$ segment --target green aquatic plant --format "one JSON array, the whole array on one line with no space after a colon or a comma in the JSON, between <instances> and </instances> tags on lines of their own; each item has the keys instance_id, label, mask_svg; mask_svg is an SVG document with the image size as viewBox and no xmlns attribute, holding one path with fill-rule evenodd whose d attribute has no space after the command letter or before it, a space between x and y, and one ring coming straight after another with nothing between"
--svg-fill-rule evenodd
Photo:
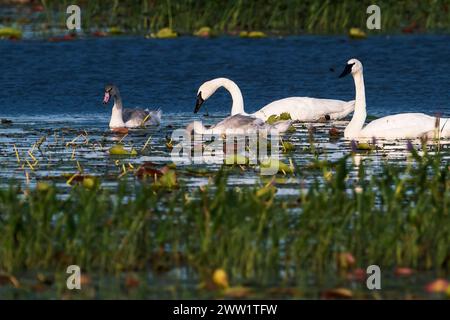
<instances>
[{"instance_id":1,"label":"green aquatic plant","mask_svg":"<svg viewBox=\"0 0 450 320\"><path fill-rule=\"evenodd\" d=\"M215 173L209 184L191 188L177 182L174 167L155 172L161 185L157 188L153 179L144 179L136 183L121 181L117 188L110 189L99 183L76 183L62 195L57 186L47 182L39 183L36 188L23 188L16 183L0 190L0 269L15 277L23 271L62 270L71 264L81 265L88 273L99 272L110 274L151 269L159 273L182 267L192 271L205 281L218 269L225 270L233 287L254 282L261 286L273 284L297 284L308 281L306 275L314 275L319 281L322 275L338 279L342 269L361 268L375 263L387 272L399 266L412 268L419 271L434 270L447 275L450 271L449 259L450 235L450 174L448 161L438 155L431 155L425 150L423 156L411 147L407 167L382 163L380 174L371 174L363 161L357 165L347 156L333 162L322 160L316 167L323 175L315 175L308 186L298 186L297 196L277 196L277 177L262 185L228 187L227 169ZM312 173L302 168L295 168L295 174L306 180ZM343 267L342 258L343 253L353 261Z\"/></svg>"},{"instance_id":2,"label":"green aquatic plant","mask_svg":"<svg viewBox=\"0 0 450 320\"><path fill-rule=\"evenodd\" d=\"M129 0L117 1L88 0L66 1L47 0L42 2L45 9L40 18L50 25L64 28L66 19L65 10L69 4L77 4L82 8L83 20L83 29L102 29L114 26L129 32L139 32L147 34L167 27L190 34L205 26L222 33L238 34L243 30L262 30L256 35L263 35L266 30L274 34L331 33L362 35L361 30L365 30L368 15L366 12L367 6L374 4L370 1L335 1L301 0L279 1L262 0L232 1L203 0L193 1L184 0L176 1L150 1L146 0L134 1ZM450 31L448 9L448 4L444 1L434 1L430 0L418 2L379 0L376 4L382 9L381 32L395 32ZM371 34L380 30L367 32Z\"/></svg>"},{"instance_id":3,"label":"green aquatic plant","mask_svg":"<svg viewBox=\"0 0 450 320\"><path fill-rule=\"evenodd\" d=\"M278 115L273 115L269 116L267 120L266 119L266 123L271 124L271 125L277 122L278 121L282 121L291 120L291 117L289 113L285 112Z\"/></svg>"}]
</instances>

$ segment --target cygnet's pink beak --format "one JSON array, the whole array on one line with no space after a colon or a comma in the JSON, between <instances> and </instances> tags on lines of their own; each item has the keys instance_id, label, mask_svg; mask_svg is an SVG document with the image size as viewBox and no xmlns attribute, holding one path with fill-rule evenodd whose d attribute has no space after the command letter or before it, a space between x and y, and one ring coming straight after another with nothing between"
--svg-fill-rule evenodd
<instances>
[{"instance_id":1,"label":"cygnet's pink beak","mask_svg":"<svg viewBox=\"0 0 450 320\"><path fill-rule=\"evenodd\" d=\"M103 100L103 104L107 104L108 103L110 98L110 94L109 92L105 92L104 98Z\"/></svg>"}]
</instances>

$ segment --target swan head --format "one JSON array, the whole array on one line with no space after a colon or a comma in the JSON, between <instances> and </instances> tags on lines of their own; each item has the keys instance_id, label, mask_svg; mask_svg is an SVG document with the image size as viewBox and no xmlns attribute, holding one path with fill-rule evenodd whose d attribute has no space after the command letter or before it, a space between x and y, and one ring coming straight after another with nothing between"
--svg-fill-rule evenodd
<instances>
[{"instance_id":1,"label":"swan head","mask_svg":"<svg viewBox=\"0 0 450 320\"><path fill-rule=\"evenodd\" d=\"M215 91L228 79L222 78L215 78L217 79L210 80L203 83L199 88L197 94L196 107L195 105L194 113L196 113L200 110L201 106L209 97L215 93Z\"/></svg>"},{"instance_id":2,"label":"swan head","mask_svg":"<svg viewBox=\"0 0 450 320\"><path fill-rule=\"evenodd\" d=\"M194 113L197 113L200 109L203 103L217 90L217 86L212 82L214 81L207 81L202 84L199 88L197 94L196 104L195 106Z\"/></svg>"},{"instance_id":3,"label":"swan head","mask_svg":"<svg viewBox=\"0 0 450 320\"><path fill-rule=\"evenodd\" d=\"M108 84L105 86L103 104L107 104L109 101L111 96L114 97L116 97L119 93L118 88L113 84Z\"/></svg>"},{"instance_id":4,"label":"swan head","mask_svg":"<svg viewBox=\"0 0 450 320\"><path fill-rule=\"evenodd\" d=\"M358 72L362 72L363 68L362 63L357 59L353 58L348 61L343 71L339 77L340 78L344 77L349 74L351 73L353 75Z\"/></svg>"}]
</instances>

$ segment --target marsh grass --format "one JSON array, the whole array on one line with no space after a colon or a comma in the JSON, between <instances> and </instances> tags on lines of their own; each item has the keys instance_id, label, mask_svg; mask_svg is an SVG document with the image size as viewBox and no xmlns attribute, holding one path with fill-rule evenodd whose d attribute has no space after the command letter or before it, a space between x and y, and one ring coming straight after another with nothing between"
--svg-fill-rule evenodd
<instances>
[{"instance_id":1,"label":"marsh grass","mask_svg":"<svg viewBox=\"0 0 450 320\"><path fill-rule=\"evenodd\" d=\"M374 2L369 1L293 0L286 1L252 0L213 1L209 0L189 1L191 0L167 1L143 0L139 1L123 0L108 1L104 0L92 1L81 0L75 1L41 0L46 10L43 19L50 25L58 25L64 28L66 19L65 8L71 4L78 4L82 9L83 28L88 29L116 27L130 32L147 32L169 27L179 32L192 33L202 27L207 26L218 32L233 32L241 30L262 30L277 33L347 33L351 27L365 28L367 17L366 8ZM444 1L403 1L381 0L376 3L381 7L382 17L381 22L382 32L400 32L403 28L404 32L423 31L450 31L450 16L449 5Z\"/></svg>"},{"instance_id":2,"label":"marsh grass","mask_svg":"<svg viewBox=\"0 0 450 320\"><path fill-rule=\"evenodd\" d=\"M0 191L0 270L14 273L26 270L64 270L70 264L81 265L84 271L111 274L150 270L159 273L181 267L189 269L203 279L208 279L215 268L222 268L229 273L232 284L249 283L286 285L305 281L304 274L312 274L319 278L331 275L338 277L341 268L335 262L341 253L351 253L356 259L356 268L376 264L384 270L391 270L397 266L409 267L421 271L429 270L446 275L450 270L450 215L450 191L449 168L438 155L420 155L412 149L408 165L383 164L379 175L368 174L363 161L357 166L347 157L333 163L322 161L314 167L323 171L323 178L316 176L307 189L299 185L297 197L276 197L276 184L274 179L264 185L249 187L227 187L227 167L220 171L209 186L191 190L184 188L154 188L152 182L145 180L136 184L122 183L113 191L102 188L99 182L88 188L81 185L73 187L68 194L62 195L52 185L39 185L34 189L24 189L14 184ZM308 172L298 171L298 175L308 178ZM350 169L358 172L357 176L350 178Z\"/></svg>"}]
</instances>

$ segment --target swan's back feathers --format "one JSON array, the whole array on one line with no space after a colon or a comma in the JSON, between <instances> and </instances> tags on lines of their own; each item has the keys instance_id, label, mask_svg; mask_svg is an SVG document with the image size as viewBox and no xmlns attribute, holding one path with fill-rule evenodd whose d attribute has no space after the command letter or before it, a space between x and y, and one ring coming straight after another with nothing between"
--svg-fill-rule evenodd
<instances>
[{"instance_id":1,"label":"swan's back feathers","mask_svg":"<svg viewBox=\"0 0 450 320\"><path fill-rule=\"evenodd\" d=\"M248 115L236 114L228 117L223 120L210 128L211 131L215 133L244 133L255 132L259 130L275 131L279 133L282 133L288 130L292 122L293 121L279 121L272 125L268 125L262 120Z\"/></svg>"},{"instance_id":2,"label":"swan's back feathers","mask_svg":"<svg viewBox=\"0 0 450 320\"><path fill-rule=\"evenodd\" d=\"M332 119L339 119L347 115L354 110L354 101L347 101L328 99L322 99L306 97L290 97L274 101L265 106L258 111L253 115L266 121L271 115L279 115L282 113L290 113L292 120L303 121L316 121L328 115Z\"/></svg>"},{"instance_id":3,"label":"swan's back feathers","mask_svg":"<svg viewBox=\"0 0 450 320\"><path fill-rule=\"evenodd\" d=\"M260 126L264 124L264 121L251 116L244 115L240 114L235 114L237 115L230 116L221 121L212 127L211 128L211 129L216 128L221 128L221 127L233 129L244 129L253 126Z\"/></svg>"},{"instance_id":4,"label":"swan's back feathers","mask_svg":"<svg viewBox=\"0 0 450 320\"><path fill-rule=\"evenodd\" d=\"M425 135L431 137L435 132L437 120L436 117L431 116L421 113L404 113L383 117L375 120L366 125L361 131L360 136L369 138L373 137L386 138L417 138ZM450 124L449 119L441 118L440 121L440 137L450 137Z\"/></svg>"},{"instance_id":5,"label":"swan's back feathers","mask_svg":"<svg viewBox=\"0 0 450 320\"><path fill-rule=\"evenodd\" d=\"M122 116L123 120L125 123L131 120L131 121L140 120L141 122L147 117L148 113L148 111L138 108L128 109L130 108L124 108L122 112Z\"/></svg>"},{"instance_id":6,"label":"swan's back feathers","mask_svg":"<svg viewBox=\"0 0 450 320\"><path fill-rule=\"evenodd\" d=\"M161 121L162 111L159 109L151 111L147 109L146 110L139 108L132 108L134 109L125 108L122 112L122 116L123 120L127 127L138 127L144 125L159 125Z\"/></svg>"}]
</instances>

